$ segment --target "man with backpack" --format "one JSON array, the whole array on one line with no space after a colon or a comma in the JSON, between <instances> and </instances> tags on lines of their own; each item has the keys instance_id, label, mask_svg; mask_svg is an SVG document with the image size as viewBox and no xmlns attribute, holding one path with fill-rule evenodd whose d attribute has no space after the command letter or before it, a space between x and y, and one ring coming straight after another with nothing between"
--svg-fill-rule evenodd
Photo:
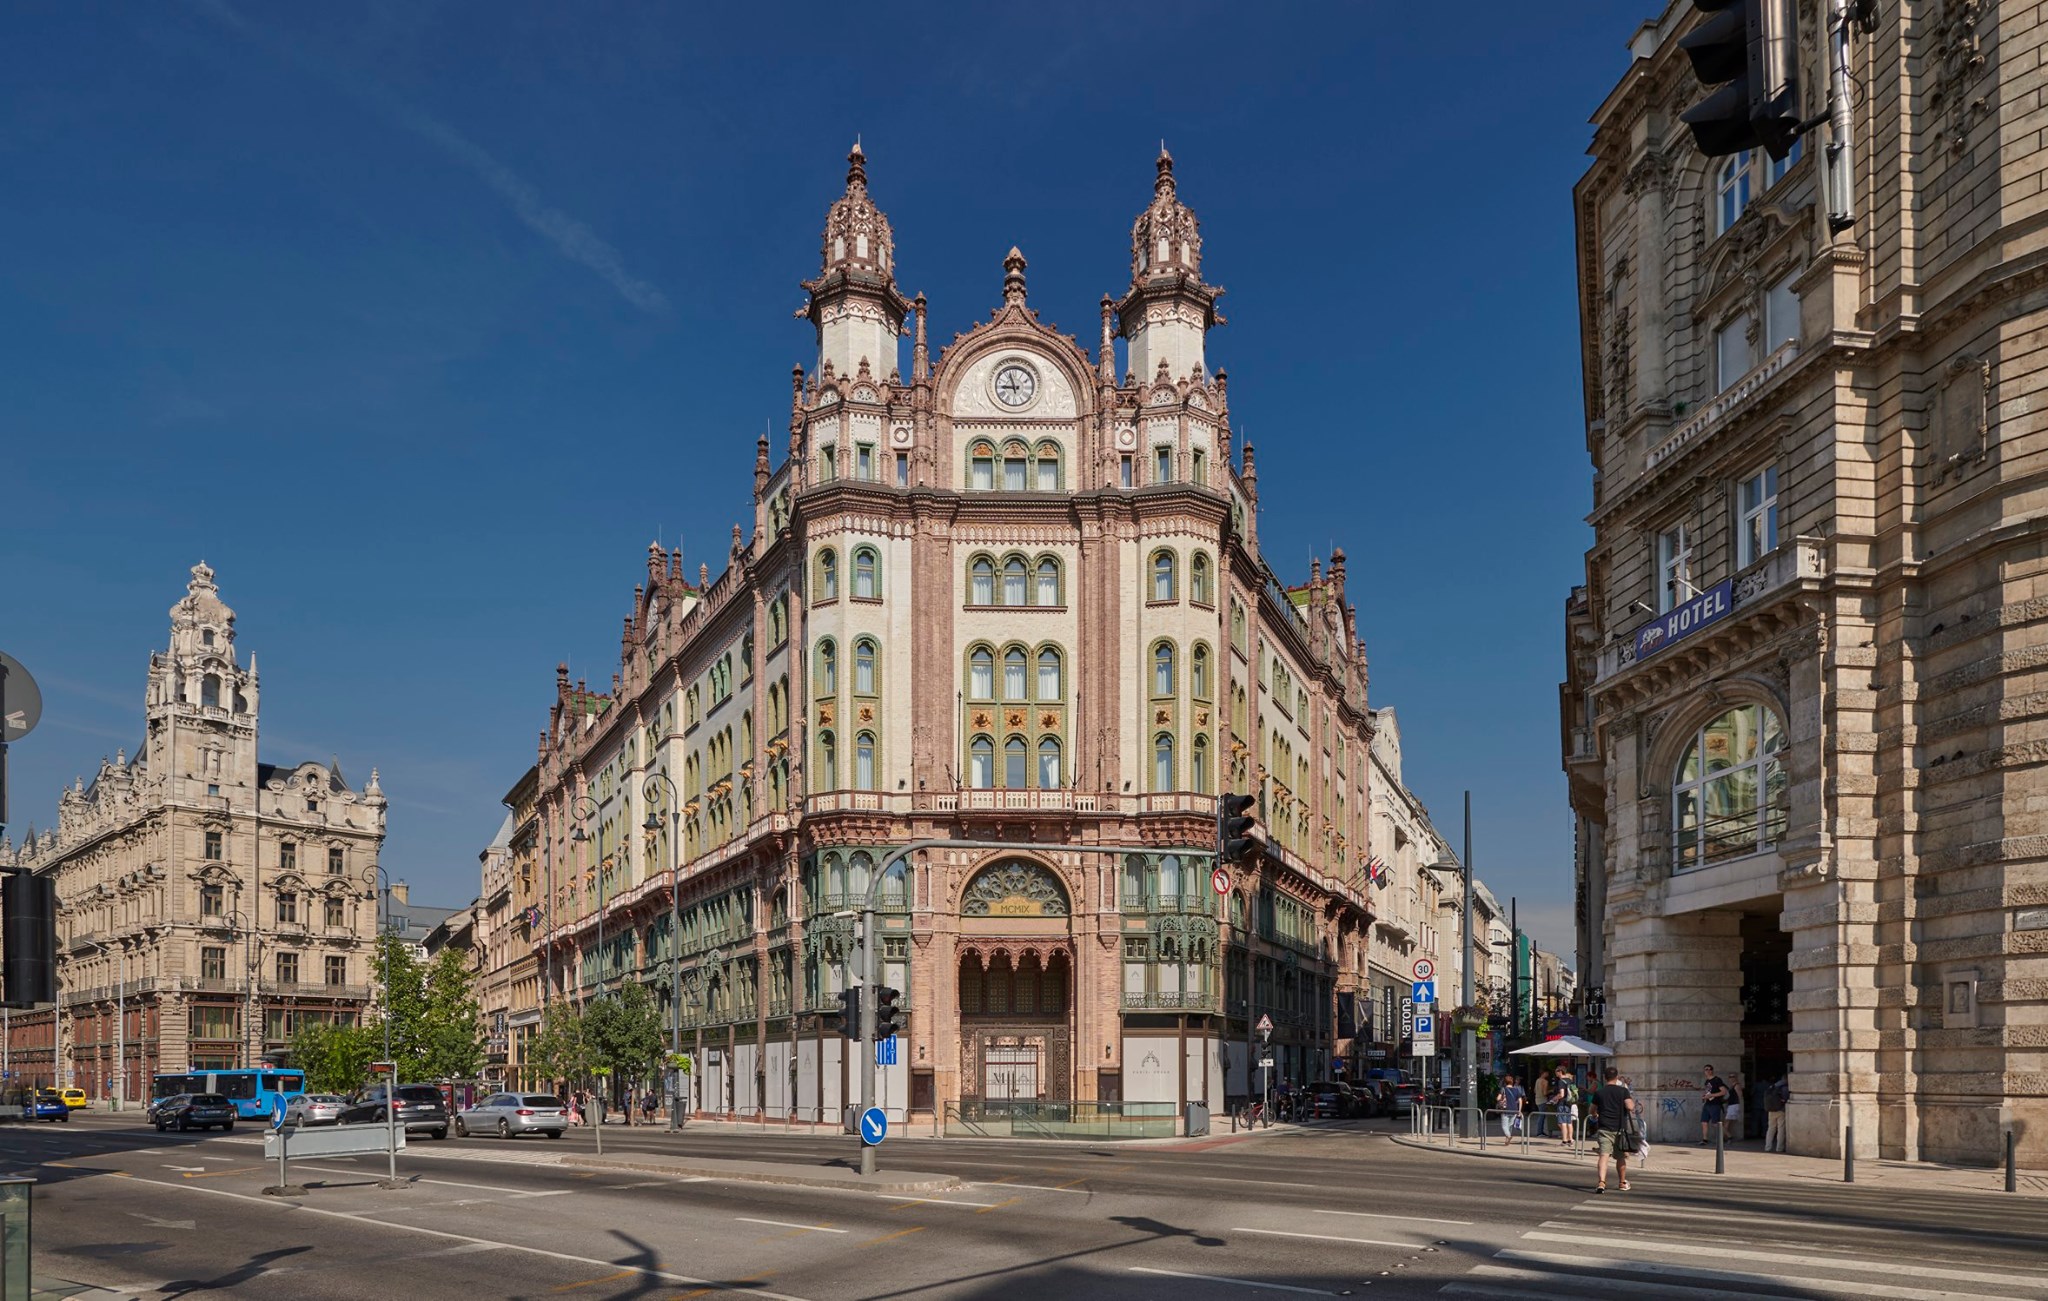
<instances>
[{"instance_id":1,"label":"man with backpack","mask_svg":"<svg viewBox=\"0 0 2048 1301\"><path fill-rule=\"evenodd\" d=\"M1580 1096L1577 1080L1572 1072L1561 1069L1556 1074L1555 1090L1550 1101L1555 1106L1562 1144L1569 1146L1573 1143Z\"/></svg>"}]
</instances>

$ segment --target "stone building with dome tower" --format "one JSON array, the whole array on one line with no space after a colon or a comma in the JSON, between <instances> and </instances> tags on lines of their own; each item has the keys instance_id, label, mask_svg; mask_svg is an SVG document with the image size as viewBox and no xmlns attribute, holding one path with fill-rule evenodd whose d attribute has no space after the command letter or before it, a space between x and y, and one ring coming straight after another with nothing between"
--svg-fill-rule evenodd
<instances>
[{"instance_id":1,"label":"stone building with dome tower","mask_svg":"<svg viewBox=\"0 0 2048 1301\"><path fill-rule=\"evenodd\" d=\"M360 792L350 786L337 763L266 764L258 756L259 686L255 655L238 662L234 611L222 601L212 568L194 565L186 594L172 608L170 649L150 655L142 746L104 761L90 783L78 779L61 797L56 829L0 845L0 865L54 876L58 903L58 1004L10 1017L10 1063L21 1079L81 1087L95 1100L112 1099L119 1081L126 1106L145 1101L155 1073L248 1066L284 1052L295 1025L310 1019L354 1022L369 999L376 918L374 871L385 833L386 802L374 769Z\"/></svg>"},{"instance_id":2,"label":"stone building with dome tower","mask_svg":"<svg viewBox=\"0 0 2048 1301\"><path fill-rule=\"evenodd\" d=\"M801 312L816 328L817 360L793 371L786 457L758 441L750 516L717 568L650 546L609 685L557 679L534 773L540 903L521 918L540 959L544 1006L579 1003L626 980L644 981L683 1028L693 1109L803 1118L837 1115L857 1071L829 1013L854 961L853 910L891 847L928 837L1025 842L1030 849L924 851L883 885L879 945L886 983L905 991L910 1026L881 1086L892 1113L1004 1098L1220 1106L1258 1085L1246 1062L1258 1019L1271 1017L1276 1079L1328 1078L1350 1046L1337 1038L1337 997L1367 987L1368 674L1339 550L1299 585L1283 586L1259 554L1254 453L1232 446L1226 377L1204 355L1221 290L1203 277L1200 232L1162 149L1151 201L1133 225L1129 290L1102 300L1096 353L1044 323L1028 301L1025 255L1009 250L994 314L934 349L923 296L903 297L891 225L870 196L865 155L856 145ZM1212 883L1217 793L1258 790L1273 842L1255 861Z\"/></svg>"}]
</instances>

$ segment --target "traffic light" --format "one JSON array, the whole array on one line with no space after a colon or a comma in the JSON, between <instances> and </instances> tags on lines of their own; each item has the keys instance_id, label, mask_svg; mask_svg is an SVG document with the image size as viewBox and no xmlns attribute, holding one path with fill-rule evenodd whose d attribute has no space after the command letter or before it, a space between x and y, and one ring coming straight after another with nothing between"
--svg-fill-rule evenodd
<instances>
[{"instance_id":1,"label":"traffic light","mask_svg":"<svg viewBox=\"0 0 2048 1301\"><path fill-rule=\"evenodd\" d=\"M1710 16L1679 41L1703 87L1719 87L1681 115L1702 154L1719 157L1761 147L1777 160L1786 157L1800 133L1795 25L1790 10L1792 0L1693 0L1694 8Z\"/></svg>"},{"instance_id":2,"label":"traffic light","mask_svg":"<svg viewBox=\"0 0 2048 1301\"><path fill-rule=\"evenodd\" d=\"M857 986L840 991L837 997L840 1005L840 1033L847 1038L858 1040L861 1034L860 1022L861 1012L861 988Z\"/></svg>"},{"instance_id":3,"label":"traffic light","mask_svg":"<svg viewBox=\"0 0 2048 1301\"><path fill-rule=\"evenodd\" d=\"M42 1003L55 1003L56 899L53 877L26 871L6 872L0 886L0 940L4 940L4 967L0 967L0 978L4 978L4 995L0 1004L10 1008L28 1008Z\"/></svg>"},{"instance_id":4,"label":"traffic light","mask_svg":"<svg viewBox=\"0 0 2048 1301\"><path fill-rule=\"evenodd\" d=\"M907 1027L907 1019L902 1008L900 991L894 988L884 986L876 988L876 1014L875 1036L878 1041L899 1033Z\"/></svg>"},{"instance_id":5,"label":"traffic light","mask_svg":"<svg viewBox=\"0 0 2048 1301\"><path fill-rule=\"evenodd\" d=\"M1217 855L1220 863L1241 862L1249 856L1259 839L1257 821L1250 811L1257 802L1257 796L1250 794L1225 793L1219 801L1217 821Z\"/></svg>"}]
</instances>

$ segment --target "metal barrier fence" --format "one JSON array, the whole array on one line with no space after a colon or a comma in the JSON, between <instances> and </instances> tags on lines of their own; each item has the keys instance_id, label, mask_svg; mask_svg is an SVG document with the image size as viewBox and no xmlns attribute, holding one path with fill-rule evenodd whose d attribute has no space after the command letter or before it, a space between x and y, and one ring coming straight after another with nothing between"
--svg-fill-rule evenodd
<instances>
[{"instance_id":1,"label":"metal barrier fence","mask_svg":"<svg viewBox=\"0 0 2048 1301\"><path fill-rule=\"evenodd\" d=\"M1518 1147L1526 1153L1533 1142L1553 1141L1568 1148L1575 1157L1590 1151L1583 1125L1574 1125L1571 1141L1542 1139L1535 1132L1535 1113L1511 1112L1504 1109L1488 1109L1477 1112L1477 1134L1460 1134L1460 1129L1471 1129L1469 1120L1461 1125L1460 1115L1472 1116L1459 1107L1433 1105L1410 1108L1411 1135L1431 1143L1441 1138L1446 1147L1453 1147L1460 1141L1476 1140L1481 1151L1493 1146ZM1553 1114L1553 1124L1560 1123Z\"/></svg>"},{"instance_id":2,"label":"metal barrier fence","mask_svg":"<svg viewBox=\"0 0 2048 1301\"><path fill-rule=\"evenodd\" d=\"M1022 1137L1064 1140L1176 1137L1179 1120L1174 1103L1123 1103L1035 1101L966 1101L945 1104L944 1133L951 1137Z\"/></svg>"}]
</instances>

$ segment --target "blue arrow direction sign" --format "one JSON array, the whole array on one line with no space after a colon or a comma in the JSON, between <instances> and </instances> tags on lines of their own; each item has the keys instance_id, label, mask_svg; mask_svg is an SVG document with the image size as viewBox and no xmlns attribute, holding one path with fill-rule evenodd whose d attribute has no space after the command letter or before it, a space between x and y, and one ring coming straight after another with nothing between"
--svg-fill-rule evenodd
<instances>
[{"instance_id":1,"label":"blue arrow direction sign","mask_svg":"<svg viewBox=\"0 0 2048 1301\"><path fill-rule=\"evenodd\" d=\"M892 1035L875 1042L875 1058L877 1066L894 1066L898 1064L898 1036Z\"/></svg>"},{"instance_id":2,"label":"blue arrow direction sign","mask_svg":"<svg viewBox=\"0 0 2048 1301\"><path fill-rule=\"evenodd\" d=\"M1436 1002L1436 984L1434 980L1417 980L1412 982L1412 1001L1419 1005L1426 1004L1432 1004Z\"/></svg>"},{"instance_id":3,"label":"blue arrow direction sign","mask_svg":"<svg viewBox=\"0 0 2048 1301\"><path fill-rule=\"evenodd\" d=\"M888 1124L885 1112L880 1107L870 1107L862 1113L859 1124L860 1134L866 1146L878 1146L883 1142L886 1136Z\"/></svg>"}]
</instances>

